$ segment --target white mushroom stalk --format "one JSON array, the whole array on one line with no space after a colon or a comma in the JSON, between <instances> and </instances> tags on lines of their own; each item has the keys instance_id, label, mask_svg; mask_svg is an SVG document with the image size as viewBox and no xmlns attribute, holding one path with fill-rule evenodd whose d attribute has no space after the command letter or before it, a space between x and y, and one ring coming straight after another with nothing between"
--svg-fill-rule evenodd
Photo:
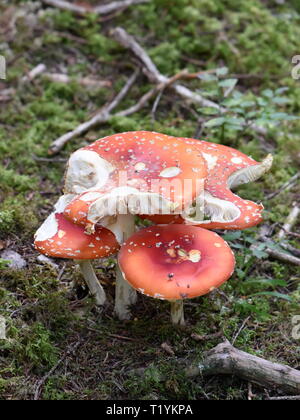
<instances>
[{"instance_id":1,"label":"white mushroom stalk","mask_svg":"<svg viewBox=\"0 0 300 420\"><path fill-rule=\"evenodd\" d=\"M119 246L113 233L103 227L96 227L94 234L87 234L83 227L75 225L64 217L63 212L74 196L72 193L61 197L55 206L55 210L46 220L38 230L35 235L35 246L41 253L51 257L72 259L78 263L86 283L91 293L95 300L97 306L103 306L106 301L106 296L103 288L99 282L93 269L91 262L92 259L101 258L116 252Z\"/></svg>"},{"instance_id":2,"label":"white mushroom stalk","mask_svg":"<svg viewBox=\"0 0 300 420\"><path fill-rule=\"evenodd\" d=\"M131 318L130 306L135 304L137 300L137 293L126 280L122 272L118 263L117 262L116 275L115 304L115 308L114 309L117 316L120 320L127 320ZM135 231L135 225L134 216L130 214L126 215L118 215L116 227L120 233L118 235L122 234L122 242L125 242ZM116 230L113 226L112 231Z\"/></svg>"},{"instance_id":3,"label":"white mushroom stalk","mask_svg":"<svg viewBox=\"0 0 300 420\"><path fill-rule=\"evenodd\" d=\"M182 300L176 300L174 301L170 301L171 305L171 321L173 325L181 325L181 326L185 325L184 312L184 301Z\"/></svg>"},{"instance_id":4,"label":"white mushroom stalk","mask_svg":"<svg viewBox=\"0 0 300 420\"><path fill-rule=\"evenodd\" d=\"M103 306L106 302L106 296L105 292L96 275L90 260L77 260L77 262L80 268L81 272L88 287L90 292L91 296L94 297L96 305L100 307Z\"/></svg>"}]
</instances>

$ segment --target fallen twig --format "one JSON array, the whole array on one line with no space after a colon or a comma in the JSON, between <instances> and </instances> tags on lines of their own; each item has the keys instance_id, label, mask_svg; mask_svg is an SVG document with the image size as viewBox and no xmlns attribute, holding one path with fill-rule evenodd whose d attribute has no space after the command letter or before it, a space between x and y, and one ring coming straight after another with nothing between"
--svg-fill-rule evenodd
<instances>
[{"instance_id":1,"label":"fallen twig","mask_svg":"<svg viewBox=\"0 0 300 420\"><path fill-rule=\"evenodd\" d=\"M250 316L248 317L244 320L236 334L234 336L232 340L232 344L233 346L235 342L244 328L246 324L250 318Z\"/></svg>"},{"instance_id":2,"label":"fallen twig","mask_svg":"<svg viewBox=\"0 0 300 420\"><path fill-rule=\"evenodd\" d=\"M120 43L123 47L131 51L140 62L143 65L144 71L148 78L154 83L165 83L170 79L162 74L161 74L147 53L138 43L138 42L121 27L118 27L111 31L111 34L116 41ZM169 86L180 96L186 100L196 103L204 107L209 107L217 109L221 114L227 111L225 108L214 102L205 98L198 93L192 91L186 87L178 83L174 83ZM262 127L254 125L252 127L258 134L266 134L266 129ZM206 72L199 72L192 74L186 74L183 78L192 78L199 77L200 74Z\"/></svg>"},{"instance_id":3,"label":"fallen twig","mask_svg":"<svg viewBox=\"0 0 300 420\"><path fill-rule=\"evenodd\" d=\"M276 191L268 195L267 195L266 199L268 200L273 198L285 190L287 190L291 188L296 182L300 177L300 171L293 176Z\"/></svg>"},{"instance_id":4,"label":"fallen twig","mask_svg":"<svg viewBox=\"0 0 300 420\"><path fill-rule=\"evenodd\" d=\"M58 73L44 73L44 75L43 76L50 80L54 82L67 84L72 82L74 81L83 86L85 86L90 87L88 86L97 87L111 87L112 85L111 81L107 80L98 80L87 77L83 78L73 78L67 75Z\"/></svg>"},{"instance_id":5,"label":"fallen twig","mask_svg":"<svg viewBox=\"0 0 300 420\"><path fill-rule=\"evenodd\" d=\"M106 15L117 11L122 10L130 6L145 3L147 3L151 0L130 0L114 1L110 3L104 5L96 6L95 7L87 5L73 4L67 1L61 0L41 0L46 4L60 9L69 11L73 12L77 14L84 15L88 13L94 13L100 15Z\"/></svg>"},{"instance_id":6,"label":"fallen twig","mask_svg":"<svg viewBox=\"0 0 300 420\"><path fill-rule=\"evenodd\" d=\"M34 400L38 400L39 399L42 387L49 378L56 370L59 366L66 358L68 356L72 353L74 353L82 342L83 341L79 341L73 345L72 345L68 347L64 354L48 373L43 377L41 379L37 384L37 386L34 395Z\"/></svg>"},{"instance_id":7,"label":"fallen twig","mask_svg":"<svg viewBox=\"0 0 300 420\"><path fill-rule=\"evenodd\" d=\"M221 331L215 333L204 335L200 335L196 333L192 333L190 337L196 341L208 341L213 340L217 338L219 338L223 336L223 332Z\"/></svg>"},{"instance_id":8,"label":"fallen twig","mask_svg":"<svg viewBox=\"0 0 300 420\"><path fill-rule=\"evenodd\" d=\"M243 379L267 388L279 389L286 393L299 395L300 391L300 371L299 371L288 366L272 362L239 350L234 347L227 341L218 345L208 352L206 354L203 360L196 366L188 368L186 371L187 376L193 377L199 375L208 376L222 374L235 375Z\"/></svg>"},{"instance_id":9,"label":"fallen twig","mask_svg":"<svg viewBox=\"0 0 300 420\"><path fill-rule=\"evenodd\" d=\"M134 342L137 341L136 339L128 337L115 334L108 334L110 337L122 340Z\"/></svg>"},{"instance_id":10,"label":"fallen twig","mask_svg":"<svg viewBox=\"0 0 300 420\"><path fill-rule=\"evenodd\" d=\"M36 78L38 76L46 71L46 67L45 65L41 63L35 67L26 75L22 77L21 81L24 82L29 82Z\"/></svg>"},{"instance_id":11,"label":"fallen twig","mask_svg":"<svg viewBox=\"0 0 300 420\"><path fill-rule=\"evenodd\" d=\"M116 96L111 103L105 106L95 115L88 121L79 125L78 127L55 140L51 145L49 150L49 154L54 154L61 150L67 142L76 137L79 136L93 127L97 124L107 122L111 117L111 111L119 104L129 91L136 80L139 72L134 72L127 82L121 90Z\"/></svg>"},{"instance_id":12,"label":"fallen twig","mask_svg":"<svg viewBox=\"0 0 300 420\"><path fill-rule=\"evenodd\" d=\"M280 251L268 248L265 249L265 250L269 255L271 257L279 260L285 262L287 262L300 266L300 258L298 258L294 256L284 252L280 252Z\"/></svg>"},{"instance_id":13,"label":"fallen twig","mask_svg":"<svg viewBox=\"0 0 300 420\"><path fill-rule=\"evenodd\" d=\"M161 344L161 348L168 354L172 356L176 355L175 354L174 350L172 348L168 343L165 342Z\"/></svg>"},{"instance_id":14,"label":"fallen twig","mask_svg":"<svg viewBox=\"0 0 300 420\"><path fill-rule=\"evenodd\" d=\"M295 204L289 214L282 228L279 232L278 234L278 238L281 239L286 235L286 232L289 232L295 224L297 220L300 213L300 208L298 204Z\"/></svg>"},{"instance_id":15,"label":"fallen twig","mask_svg":"<svg viewBox=\"0 0 300 420\"><path fill-rule=\"evenodd\" d=\"M82 124L72 131L62 136L53 142L49 150L49 154L54 154L61 150L66 143L72 139L82 134L86 131L98 124L108 122L113 117L125 117L137 112L145 106L149 100L159 92L177 81L186 71L182 71L164 82L160 83L142 96L137 103L126 109L113 114L111 112L121 101L130 89L136 79L138 72L136 72L120 92L110 104L106 106L90 120Z\"/></svg>"},{"instance_id":16,"label":"fallen twig","mask_svg":"<svg viewBox=\"0 0 300 420\"><path fill-rule=\"evenodd\" d=\"M122 46L130 50L139 60L142 64L144 68L146 74L152 82L157 84L164 83L168 83L169 78L161 74L157 68L144 49L139 45L135 39L131 36L123 29L123 28L119 27L111 31L111 33L115 40L119 42ZM221 111L221 112L226 110L217 104L209 100L204 98L200 95L191 91L183 85L175 84L171 84L173 90L178 94L184 98L190 100L199 104L202 106L215 108Z\"/></svg>"}]
</instances>

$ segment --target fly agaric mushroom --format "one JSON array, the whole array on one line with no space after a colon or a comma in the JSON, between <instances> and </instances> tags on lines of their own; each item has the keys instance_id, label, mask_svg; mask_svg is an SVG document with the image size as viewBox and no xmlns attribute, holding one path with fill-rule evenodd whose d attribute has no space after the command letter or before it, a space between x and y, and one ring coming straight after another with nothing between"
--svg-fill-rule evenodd
<instances>
[{"instance_id":1,"label":"fly agaric mushroom","mask_svg":"<svg viewBox=\"0 0 300 420\"><path fill-rule=\"evenodd\" d=\"M262 215L263 205L255 203L251 201L242 199L231 191L231 188L235 188L242 184L257 180L271 168L273 159L270 154L260 163L248 156L232 148L226 146L204 141L199 141L191 139L184 139L187 145L191 145L199 150L206 161L208 169L208 174L205 184L204 190L198 198L196 206L195 203L181 214L176 216L170 215L144 216L148 219L158 224L175 223L184 223L191 224L208 229L245 229L256 225L262 221ZM199 205L203 210L199 211Z\"/></svg>"},{"instance_id":2,"label":"fly agaric mushroom","mask_svg":"<svg viewBox=\"0 0 300 420\"><path fill-rule=\"evenodd\" d=\"M78 261L82 273L91 293L95 297L96 305L101 306L105 303L106 299L105 293L94 272L90 260L106 257L117 252L119 245L113 233L103 227L96 226L94 234L87 234L82 226L79 226L72 223L63 216L63 211L72 198L72 194L61 197L55 206L55 211L49 216L36 233L34 244L36 249L41 253L51 257L60 258L73 259Z\"/></svg>"},{"instance_id":3,"label":"fly agaric mushroom","mask_svg":"<svg viewBox=\"0 0 300 420\"><path fill-rule=\"evenodd\" d=\"M186 145L185 140L153 132L140 131L123 133L103 138L90 145L75 152L70 158L65 179L65 193L76 195L63 213L72 223L84 225L87 232L93 232L97 223L107 227L114 232L120 244L135 232L134 216L142 214L175 214L180 213L203 191L204 179L207 175L206 164L196 148ZM131 287L124 281L121 272L117 269L116 296L115 311L120 319L129 319L128 305L135 302L136 296Z\"/></svg>"},{"instance_id":4,"label":"fly agaric mushroom","mask_svg":"<svg viewBox=\"0 0 300 420\"><path fill-rule=\"evenodd\" d=\"M165 226L154 226L140 230L129 238L121 247L119 254L119 264L125 279L136 289L145 295L160 299L171 301L171 316L173 324L184 324L183 299L197 297L208 293L229 279L233 272L235 263L233 252L225 241L215 233L198 227L172 224Z\"/></svg>"}]
</instances>

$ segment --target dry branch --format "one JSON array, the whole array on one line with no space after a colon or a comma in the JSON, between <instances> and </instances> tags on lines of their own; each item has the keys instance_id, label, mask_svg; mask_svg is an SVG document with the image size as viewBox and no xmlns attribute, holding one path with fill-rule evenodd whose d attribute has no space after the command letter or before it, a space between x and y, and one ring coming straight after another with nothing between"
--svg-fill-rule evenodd
<instances>
[{"instance_id":1,"label":"dry branch","mask_svg":"<svg viewBox=\"0 0 300 420\"><path fill-rule=\"evenodd\" d=\"M138 42L121 27L118 27L111 31L111 34L116 41L120 43L123 47L131 51L139 61L140 61L149 80L156 84L161 83L167 83L169 79L165 75L161 74L147 53L138 43ZM227 109L214 102L203 97L198 93L192 91L183 85L175 83L169 86L180 96L184 99L204 107L209 107L217 109L221 113L227 112ZM264 135L266 134L266 129L259 126L253 125L252 129L258 133ZM194 74L188 74L183 78L189 79L199 77L200 74L206 72L199 72Z\"/></svg>"},{"instance_id":2,"label":"dry branch","mask_svg":"<svg viewBox=\"0 0 300 420\"><path fill-rule=\"evenodd\" d=\"M225 342L218 345L208 352L207 352L203 361L198 366L187 369L186 374L191 377L199 375L207 376L223 374L230 375L235 375L243 379L269 389L277 389L293 395L300 393L300 371L284 365L272 362L239 350L232 346L229 342Z\"/></svg>"},{"instance_id":3,"label":"dry branch","mask_svg":"<svg viewBox=\"0 0 300 420\"><path fill-rule=\"evenodd\" d=\"M179 73L166 81L159 84L142 96L137 103L126 109L113 114L111 112L122 100L128 92L135 81L139 73L137 70L128 81L124 87L111 103L105 107L90 120L80 125L72 131L62 136L53 142L49 150L49 154L55 154L61 150L67 142L80 135L98 124L108 122L113 117L126 117L142 109L148 102L152 98L159 92L177 81L181 76L185 74L185 71Z\"/></svg>"},{"instance_id":4,"label":"dry branch","mask_svg":"<svg viewBox=\"0 0 300 420\"><path fill-rule=\"evenodd\" d=\"M36 78L36 77L40 75L46 71L46 67L44 64L40 64L35 67L26 75L21 78L22 82L29 82Z\"/></svg>"},{"instance_id":5,"label":"dry branch","mask_svg":"<svg viewBox=\"0 0 300 420\"><path fill-rule=\"evenodd\" d=\"M139 45L135 39L131 36L122 28L118 27L119 28L113 29L111 33L115 40L121 44L124 47L130 50L142 64L146 74L152 82L158 84L163 83L168 84L169 78L161 74L157 68L144 49ZM209 100L204 98L200 95L193 92L184 86L179 84L171 84L171 86L174 91L185 99L198 103L202 106L215 108L221 111L225 111L225 109L221 107L217 104Z\"/></svg>"},{"instance_id":6,"label":"dry branch","mask_svg":"<svg viewBox=\"0 0 300 420\"><path fill-rule=\"evenodd\" d=\"M300 258L298 258L290 254L276 250L268 248L265 249L265 250L269 255L271 257L275 259L277 259L281 261L291 263L300 266Z\"/></svg>"},{"instance_id":7,"label":"dry branch","mask_svg":"<svg viewBox=\"0 0 300 420\"><path fill-rule=\"evenodd\" d=\"M297 221L298 217L300 214L300 208L298 204L295 204L291 210L281 230L280 230L278 234L278 238L281 239L287 234L285 233L291 231L292 227L294 226Z\"/></svg>"},{"instance_id":8,"label":"dry branch","mask_svg":"<svg viewBox=\"0 0 300 420\"><path fill-rule=\"evenodd\" d=\"M72 82L74 81L83 86L90 87L111 87L112 83L108 80L98 80L87 77L81 78L73 78L65 74L55 73L44 73L43 77L45 77L49 80L54 82L67 84Z\"/></svg>"},{"instance_id":9,"label":"dry branch","mask_svg":"<svg viewBox=\"0 0 300 420\"><path fill-rule=\"evenodd\" d=\"M300 171L293 176L276 191L275 191L267 196L266 199L268 200L273 198L282 192L286 190L289 190L297 181L300 177Z\"/></svg>"},{"instance_id":10,"label":"dry branch","mask_svg":"<svg viewBox=\"0 0 300 420\"><path fill-rule=\"evenodd\" d=\"M52 368L47 374L38 381L35 391L33 400L39 400L42 388L45 383L53 374L57 369L60 365L69 355L74 354L77 349L82 343L82 341L81 340L68 347L67 349L61 358Z\"/></svg>"},{"instance_id":11,"label":"dry branch","mask_svg":"<svg viewBox=\"0 0 300 420\"><path fill-rule=\"evenodd\" d=\"M88 121L79 125L78 127L55 140L50 147L49 154L54 154L61 150L67 142L76 137L82 134L98 124L106 122L112 117L111 112L123 99L127 94L136 80L139 72L134 72L127 82L121 90L116 96L111 103L105 106L95 115Z\"/></svg>"},{"instance_id":12,"label":"dry branch","mask_svg":"<svg viewBox=\"0 0 300 420\"><path fill-rule=\"evenodd\" d=\"M96 6L95 7L86 5L86 6L81 5L77 4L73 4L67 1L61 0L41 0L46 4L60 9L69 11L73 12L77 14L84 15L88 13L94 13L100 15L105 15L122 10L130 6L145 3L147 3L151 0L128 0L114 1L110 3L104 5Z\"/></svg>"}]
</instances>

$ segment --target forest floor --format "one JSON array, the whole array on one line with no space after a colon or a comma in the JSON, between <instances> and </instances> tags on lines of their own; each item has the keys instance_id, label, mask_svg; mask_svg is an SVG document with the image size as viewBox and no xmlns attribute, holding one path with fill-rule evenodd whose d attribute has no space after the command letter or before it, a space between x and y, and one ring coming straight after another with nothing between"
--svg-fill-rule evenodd
<instances>
[{"instance_id":1,"label":"forest floor","mask_svg":"<svg viewBox=\"0 0 300 420\"><path fill-rule=\"evenodd\" d=\"M82 288L72 291L71 281L81 277L73 261L55 260L55 266L46 265L37 260L38 254L32 246L34 232L51 211L62 190L66 161L73 151L101 137L114 133L133 130L150 130L182 137L199 137L234 147L258 160L271 152L274 156L273 168L261 181L241 187L239 193L242 197L265 204L264 225L276 250L282 251L281 244L299 248L300 223L294 225L292 234L278 240L278 232L300 195L299 178L281 191L281 187L300 171L300 120L290 117L300 115L300 81L292 78L292 56L299 54L300 12L298 2L218 0L153 0L108 16L98 16L92 13L82 16L47 6L42 1L2 0L0 7L0 53L7 59L7 79L0 82L0 252L10 249L22 255L27 267L12 270L0 257L0 316L6 320L7 340L0 340L0 399L136 399L267 399L281 394L276 391L253 386L251 392L247 382L234 377L186 378L183 367L200 360L204 353L226 338L241 350L296 368L300 367L299 339L293 338L293 317L300 314L299 266L272 258L266 251L266 243L261 240L261 227L225 235L236 254L237 266L233 277L217 291L186 303L186 328L175 328L170 325L168 303L140 296L131 321L120 322L113 315L115 258L95 262L96 272L108 295L109 305L102 314ZM50 156L47 151L54 140L88 119L115 96L139 65L139 61L112 38L111 28L122 27L140 43L163 74L171 77L186 68L190 73L220 68L216 77L204 77L181 81L190 89L218 103L225 101L230 109L223 120L215 120L214 110L186 101L167 88L163 91L155 111L153 107L155 96L138 112L126 117L115 117L72 140L56 156ZM153 85L141 70L132 89L115 111L133 106ZM39 64L45 64L48 73L68 73L71 83L54 82L45 73L26 81L21 79ZM267 133L259 135L250 123L245 129L240 126L241 118L263 125ZM84 77L105 81L101 86L84 86L79 82ZM166 352L162 343L167 343L175 353ZM208 336L205 340L195 341L195 335ZM228 97L224 99L224 91L229 88Z\"/></svg>"}]
</instances>

